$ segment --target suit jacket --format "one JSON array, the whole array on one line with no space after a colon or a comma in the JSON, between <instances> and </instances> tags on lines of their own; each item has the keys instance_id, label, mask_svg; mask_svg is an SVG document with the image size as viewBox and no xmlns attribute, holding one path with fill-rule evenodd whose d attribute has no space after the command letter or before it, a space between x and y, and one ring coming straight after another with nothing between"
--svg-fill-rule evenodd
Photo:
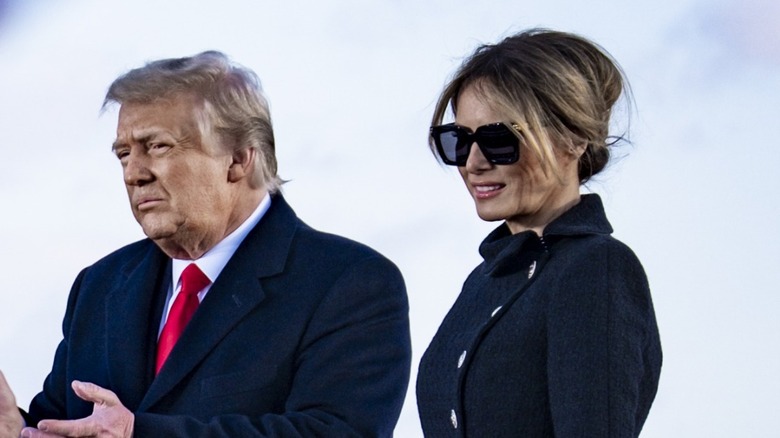
<instances>
[{"instance_id":1,"label":"suit jacket","mask_svg":"<svg viewBox=\"0 0 780 438\"><path fill-rule=\"evenodd\" d=\"M170 259L149 239L130 244L81 271L72 287L63 324L63 339L57 349L52 370L45 381L43 391L33 399L29 412L32 421L48 418L75 419L91 415L92 405L77 398L69 386L73 380L89 381L114 391L126 407L135 413L135 437L204 437L391 436L407 389L411 354L406 291L400 272L390 261L364 245L314 230L299 220L280 194L273 197L269 211L243 241L209 291L156 378L153 371L158 329L170 276Z\"/></svg>"}]
</instances>

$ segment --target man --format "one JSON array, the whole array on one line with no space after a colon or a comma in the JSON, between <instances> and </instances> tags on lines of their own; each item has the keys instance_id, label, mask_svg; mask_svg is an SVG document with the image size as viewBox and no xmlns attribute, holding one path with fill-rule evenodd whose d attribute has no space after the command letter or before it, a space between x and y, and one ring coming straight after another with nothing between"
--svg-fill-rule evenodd
<instances>
[{"instance_id":1,"label":"man","mask_svg":"<svg viewBox=\"0 0 780 438\"><path fill-rule=\"evenodd\" d=\"M82 271L72 287L53 368L26 415L22 436L210 437L391 436L400 411L409 379L410 351L407 298L401 275L392 263L364 245L313 230L300 221L279 192L272 128L267 104L254 73L230 63L222 53L206 52L190 58L160 60L129 72L112 83L104 104L120 103L117 137L112 148L121 163L132 212L149 239L126 246ZM0 437L17 437L23 424L11 391L0 373Z\"/></svg>"}]
</instances>

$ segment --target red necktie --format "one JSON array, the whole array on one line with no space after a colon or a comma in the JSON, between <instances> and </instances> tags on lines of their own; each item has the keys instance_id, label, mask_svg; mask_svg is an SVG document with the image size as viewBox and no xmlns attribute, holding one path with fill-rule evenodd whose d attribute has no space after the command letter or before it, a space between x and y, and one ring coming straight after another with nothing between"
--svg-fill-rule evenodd
<instances>
[{"instance_id":1,"label":"red necktie","mask_svg":"<svg viewBox=\"0 0 780 438\"><path fill-rule=\"evenodd\" d=\"M208 278L193 262L185 268L181 276L181 289L174 302L170 310L169 314L158 341L155 373L159 373L164 363L184 329L197 309L199 302L197 294L212 282Z\"/></svg>"}]
</instances>

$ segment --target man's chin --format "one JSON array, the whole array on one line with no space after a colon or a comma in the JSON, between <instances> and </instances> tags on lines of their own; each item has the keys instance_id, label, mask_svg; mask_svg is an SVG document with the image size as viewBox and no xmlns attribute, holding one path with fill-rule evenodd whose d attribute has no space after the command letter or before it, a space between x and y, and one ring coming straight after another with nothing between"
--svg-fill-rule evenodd
<instances>
[{"instance_id":1,"label":"man's chin","mask_svg":"<svg viewBox=\"0 0 780 438\"><path fill-rule=\"evenodd\" d=\"M156 241L160 240L160 241L169 239L176 234L176 230L169 226L161 226L158 224L142 224L142 228L145 235L150 239Z\"/></svg>"}]
</instances>

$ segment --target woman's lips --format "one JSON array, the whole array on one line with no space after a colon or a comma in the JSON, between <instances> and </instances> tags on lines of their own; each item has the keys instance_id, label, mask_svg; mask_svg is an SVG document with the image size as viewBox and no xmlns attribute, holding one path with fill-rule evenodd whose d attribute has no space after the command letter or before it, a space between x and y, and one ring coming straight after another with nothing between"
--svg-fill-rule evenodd
<instances>
[{"instance_id":1,"label":"woman's lips","mask_svg":"<svg viewBox=\"0 0 780 438\"><path fill-rule=\"evenodd\" d=\"M471 184L474 189L474 194L477 199L488 199L498 195L505 186L504 184L486 183L481 184Z\"/></svg>"}]
</instances>

